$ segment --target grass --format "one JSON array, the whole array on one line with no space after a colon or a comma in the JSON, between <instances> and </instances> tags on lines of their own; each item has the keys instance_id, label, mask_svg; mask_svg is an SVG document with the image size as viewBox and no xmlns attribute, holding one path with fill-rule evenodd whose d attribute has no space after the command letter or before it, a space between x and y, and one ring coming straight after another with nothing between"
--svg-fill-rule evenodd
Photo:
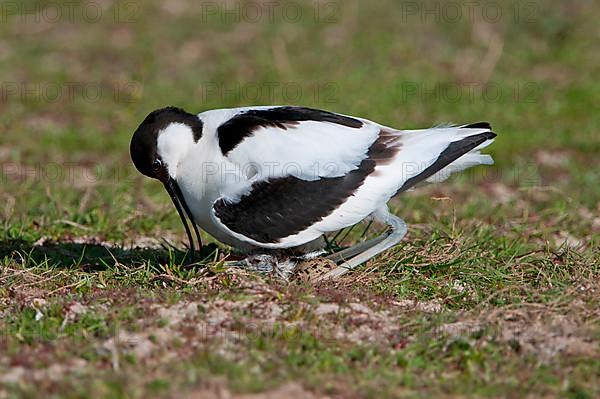
<instances>
[{"instance_id":1,"label":"grass","mask_svg":"<svg viewBox=\"0 0 600 399\"><path fill-rule=\"evenodd\" d=\"M137 3L96 3L103 15L93 22L76 6L72 21L63 2L62 16L53 22L50 2L12 2L1 10L0 69L2 80L0 161L2 165L0 243L0 397L216 397L220 391L248 399L259 393L281 397L365 397L472 396L593 398L600 395L596 381L600 368L599 280L600 276L600 163L598 159L600 120L593 105L600 103L595 17L600 16L599 5L583 1L552 5L539 2L495 2L504 15L495 23L477 7L471 21L465 8L457 22L441 7L437 18L419 13L436 3L361 2L325 3L300 3L302 18L290 20L276 7L272 22L263 6L260 20L248 21L251 10L242 11L240 23L205 4L174 1ZM497 163L492 167L475 169L442 184L423 187L392 200L391 209L409 223L409 234L402 244L333 284L285 283L273 277L222 268L221 261L230 250L216 242L204 249L204 269L186 270L183 249L185 235L162 187L138 175L129 160L128 145L132 132L150 110L172 104L197 112L210 108L277 103L312 106L358 115L396 127L419 128L439 123L490 120L499 136L490 150Z\"/></svg>"}]
</instances>

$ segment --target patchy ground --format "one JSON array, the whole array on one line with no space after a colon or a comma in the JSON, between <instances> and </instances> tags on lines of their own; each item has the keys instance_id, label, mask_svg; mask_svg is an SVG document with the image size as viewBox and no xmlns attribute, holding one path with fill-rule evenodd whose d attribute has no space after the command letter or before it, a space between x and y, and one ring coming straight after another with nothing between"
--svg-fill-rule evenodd
<instances>
[{"instance_id":1,"label":"patchy ground","mask_svg":"<svg viewBox=\"0 0 600 399\"><path fill-rule=\"evenodd\" d=\"M526 231L535 236L526 247L499 223L493 229L457 218L449 201L434 201L449 207L450 231L416 223L404 244L336 282L287 282L273 276L223 268L219 262L208 262L209 267L188 271L177 265L178 252L168 256L157 240L143 239L139 242L158 249L119 248L91 238L68 242L41 241L30 247L14 244L0 276L0 323L3 333L0 343L0 394L36 397L44 392L66 393L71 397L85 397L91 389L100 396L144 397L150 395L200 398L351 397L423 394L489 395L499 391L509 396L566 394L577 398L599 395L596 381L600 364L600 313L597 250L591 245L595 237L578 235L576 245L553 238L561 233L559 226L538 236L540 227L530 223ZM517 203L535 204L529 193L511 190L511 210L520 213ZM57 267L73 250L82 251L77 267ZM456 188L437 194L457 198L467 194ZM509 212L498 198L491 199L493 211ZM210 247L210 257L222 257L217 247ZM439 187L422 190L433 198ZM551 226L552 217L543 219L545 227ZM142 259L155 257L157 263L147 263Z\"/></svg>"},{"instance_id":2,"label":"patchy ground","mask_svg":"<svg viewBox=\"0 0 600 399\"><path fill-rule=\"evenodd\" d=\"M462 18L454 19L454 10L434 1L401 4L395 0L300 3L303 13L298 21L278 7L272 21L264 7L261 20L248 20L254 7L239 19L210 5L235 7L237 2L149 1L130 3L99 0L70 16L67 4L56 21L56 2L14 1L1 9L0 31L0 398L148 398L153 397L230 398L545 397L600 398L600 133L600 119L596 109L600 99L598 32L599 2L580 0L559 3L495 1L503 15L494 20L493 8L462 9ZM213 242L205 248L199 268L185 269L184 231L161 185L141 178L130 162L128 150L132 132L150 110L172 104L197 112L212 108L278 103L316 107L367 118L399 128L423 128L439 123L490 121L499 137L489 149L497 164L473 169L442 184L419 188L392 201L391 209L409 223L409 233L400 245L335 282L282 281L276 277L223 268L229 249ZM361 238L361 229L343 232L335 241L347 245ZM88 19L99 6L103 12L96 22Z\"/></svg>"},{"instance_id":3,"label":"patchy ground","mask_svg":"<svg viewBox=\"0 0 600 399\"><path fill-rule=\"evenodd\" d=\"M392 396L415 389L439 394L456 377L468 384L463 393L481 384L489 384L515 393L523 390L537 393L545 385L529 380L534 377L555 378L562 388L596 390L592 379L581 385L571 386L571 379L587 375L592 378L595 367L589 360L598 358L598 284L582 288L573 293L568 303L533 303L480 308L469 311L453 311L438 301L402 300L377 296L369 298L352 295L353 289L341 283L325 287L287 286L237 271L228 271L194 281L194 291L183 295L181 286L150 290L93 289L81 301L55 296L47 300L38 297L14 295L2 318L4 332L1 381L12 392L63 392L67 388L77 397L92 388L109 395L142 396L175 388L180 395L249 398L274 397L284 394L309 397L346 397L374 392ZM234 389L267 391L257 395L232 394L228 385ZM532 375L526 371L531 361L539 370ZM47 293L33 290L28 294L48 297ZM436 378L437 384L428 384L428 378ZM373 380L363 378L363 373L371 375ZM412 375L417 369L427 373Z\"/></svg>"}]
</instances>

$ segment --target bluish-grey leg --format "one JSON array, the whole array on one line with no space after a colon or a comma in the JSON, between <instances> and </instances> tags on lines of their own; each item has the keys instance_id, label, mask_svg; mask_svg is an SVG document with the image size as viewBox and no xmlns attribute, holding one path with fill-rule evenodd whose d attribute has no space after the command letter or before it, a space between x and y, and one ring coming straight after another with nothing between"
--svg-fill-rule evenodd
<instances>
[{"instance_id":1,"label":"bluish-grey leg","mask_svg":"<svg viewBox=\"0 0 600 399\"><path fill-rule=\"evenodd\" d=\"M348 258L358 253L357 255L339 265L337 268L321 276L319 280L333 279L341 276L351 270L364 263L384 251L398 244L403 239L407 232L407 225L401 218L387 212L379 218L384 222L391 227L391 232L386 236L384 235L339 252L327 258L335 257L341 259Z\"/></svg>"}]
</instances>

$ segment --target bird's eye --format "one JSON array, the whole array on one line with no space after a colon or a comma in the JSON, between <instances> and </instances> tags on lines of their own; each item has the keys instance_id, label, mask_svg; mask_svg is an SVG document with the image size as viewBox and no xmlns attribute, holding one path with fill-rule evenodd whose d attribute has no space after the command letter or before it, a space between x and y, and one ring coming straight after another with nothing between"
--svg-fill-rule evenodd
<instances>
[{"instance_id":1,"label":"bird's eye","mask_svg":"<svg viewBox=\"0 0 600 399\"><path fill-rule=\"evenodd\" d=\"M156 171L157 171L162 168L162 161L159 159L155 159L152 165L153 170Z\"/></svg>"}]
</instances>

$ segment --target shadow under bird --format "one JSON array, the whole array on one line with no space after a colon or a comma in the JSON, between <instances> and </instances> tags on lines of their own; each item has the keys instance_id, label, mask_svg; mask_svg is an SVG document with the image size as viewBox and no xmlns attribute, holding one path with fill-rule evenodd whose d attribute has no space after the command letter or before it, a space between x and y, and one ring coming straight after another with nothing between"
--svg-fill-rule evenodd
<instances>
[{"instance_id":1,"label":"shadow under bird","mask_svg":"<svg viewBox=\"0 0 600 399\"><path fill-rule=\"evenodd\" d=\"M130 147L131 158L141 174L160 180L169 194L185 227L193 257L194 244L188 218L201 249L199 226L220 241L243 251L302 248L314 250L323 242L322 235L356 224L369 217L391 226L391 232L343 251L337 257L344 262L326 277L336 277L397 244L406 233L406 223L388 211L387 203L392 197L413 187L418 183L443 181L452 173L477 165L494 163L491 156L479 153L481 149L491 144L496 136L487 122L455 126L443 126L419 130L399 130L364 119L311 108L291 106L267 106L211 110L196 115L174 106L152 111L134 132Z\"/></svg>"}]
</instances>

